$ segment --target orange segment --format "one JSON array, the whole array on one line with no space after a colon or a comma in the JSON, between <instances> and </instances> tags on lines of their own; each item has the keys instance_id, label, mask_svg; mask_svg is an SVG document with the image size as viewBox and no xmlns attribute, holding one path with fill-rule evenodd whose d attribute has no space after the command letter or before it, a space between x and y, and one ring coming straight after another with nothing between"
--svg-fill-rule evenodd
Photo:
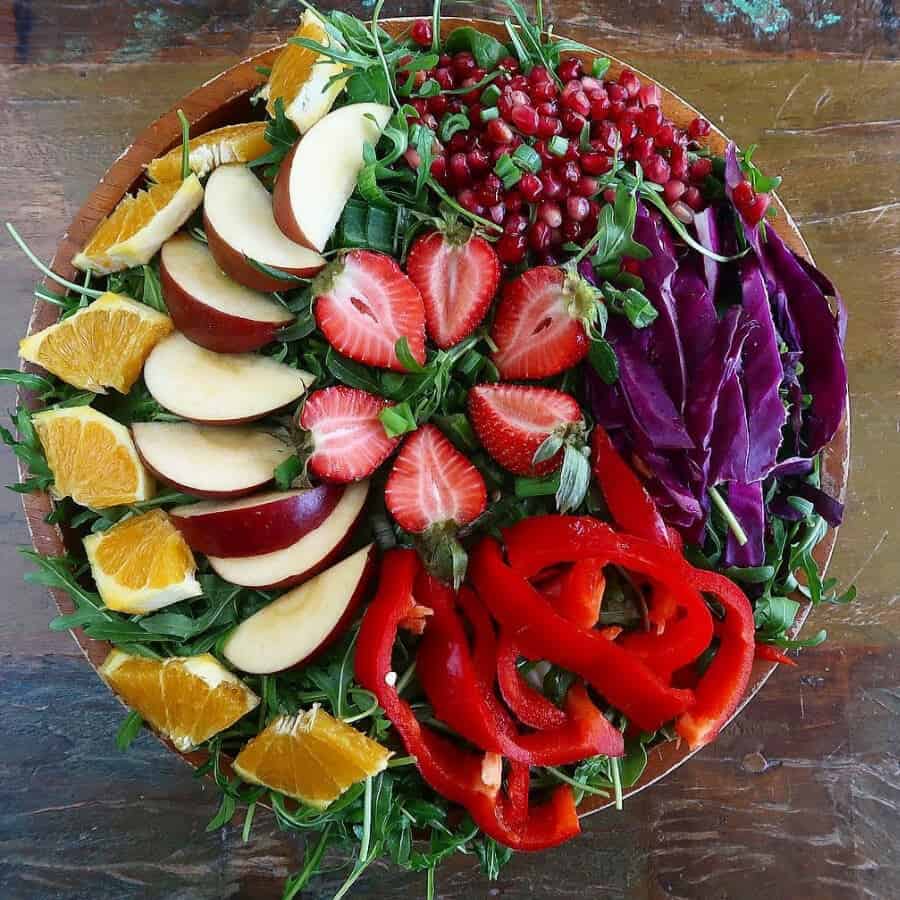
<instances>
[{"instance_id":1,"label":"orange segment","mask_svg":"<svg viewBox=\"0 0 900 900\"><path fill-rule=\"evenodd\" d=\"M156 730L169 739L180 750L185 751L197 746L229 727L258 705L259 699L245 684L208 653L192 657L176 657L159 660L130 655L120 650L112 650L100 669L100 674L114 691Z\"/></svg>"},{"instance_id":2,"label":"orange segment","mask_svg":"<svg viewBox=\"0 0 900 900\"><path fill-rule=\"evenodd\" d=\"M141 463L127 428L109 417L87 406L42 411L33 415L33 423L54 478L53 495L58 498L69 496L79 504L96 509L133 503L149 499L155 492L154 482Z\"/></svg>"},{"instance_id":3,"label":"orange segment","mask_svg":"<svg viewBox=\"0 0 900 900\"><path fill-rule=\"evenodd\" d=\"M262 92L267 101L267 113L274 118L277 99L283 100L286 115L303 134L328 112L346 82L342 79L330 80L344 71L344 66L315 51L289 42L275 60L268 82ZM292 38L305 38L328 47L332 42L318 16L307 9L303 14Z\"/></svg>"},{"instance_id":4,"label":"orange segment","mask_svg":"<svg viewBox=\"0 0 900 900\"><path fill-rule=\"evenodd\" d=\"M112 293L107 293L73 315L21 341L18 349L21 357L42 367L68 383L80 388L104 393L106 387L112 387L125 395L139 377L146 358L157 343L175 328L169 317L129 298Z\"/></svg>"},{"instance_id":5,"label":"orange segment","mask_svg":"<svg viewBox=\"0 0 900 900\"><path fill-rule=\"evenodd\" d=\"M117 611L133 614L144 614L203 593L195 576L196 564L191 551L183 537L164 511L157 509L122 521L105 531L92 534L84 538L84 544L98 590L106 606Z\"/></svg>"},{"instance_id":6,"label":"orange segment","mask_svg":"<svg viewBox=\"0 0 900 900\"><path fill-rule=\"evenodd\" d=\"M352 785L385 769L391 753L379 744L345 723L332 717L316 704L311 710L302 712L295 716L282 716L274 720L242 749L234 763L234 770L246 781L265 786L319 809L324 809Z\"/></svg>"},{"instance_id":7,"label":"orange segment","mask_svg":"<svg viewBox=\"0 0 900 900\"><path fill-rule=\"evenodd\" d=\"M191 139L189 157L191 170L201 179L220 165L251 162L269 152L271 146L265 138L266 122L252 122L226 126L211 131ZM147 168L147 176L157 183L180 182L182 177L182 147L180 144L166 154L151 161Z\"/></svg>"},{"instance_id":8,"label":"orange segment","mask_svg":"<svg viewBox=\"0 0 900 900\"><path fill-rule=\"evenodd\" d=\"M83 270L89 269L98 274L107 274L149 262L165 241L175 233L201 204L203 197L203 188L196 175L192 174L180 183L153 184L147 189L123 198L110 215L101 222L82 251L73 257L72 264Z\"/></svg>"}]
</instances>

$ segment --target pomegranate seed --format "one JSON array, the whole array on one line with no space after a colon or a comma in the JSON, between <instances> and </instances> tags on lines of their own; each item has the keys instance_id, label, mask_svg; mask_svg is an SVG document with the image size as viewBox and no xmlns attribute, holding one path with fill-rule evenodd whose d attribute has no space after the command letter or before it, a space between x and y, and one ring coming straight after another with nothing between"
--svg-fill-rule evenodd
<instances>
[{"instance_id":1,"label":"pomegranate seed","mask_svg":"<svg viewBox=\"0 0 900 900\"><path fill-rule=\"evenodd\" d=\"M509 144L501 144L491 149L491 164L495 165L502 156L510 153L511 148Z\"/></svg>"},{"instance_id":2,"label":"pomegranate seed","mask_svg":"<svg viewBox=\"0 0 900 900\"><path fill-rule=\"evenodd\" d=\"M661 93L659 87L655 84L647 84L642 86L638 93L638 100L643 107L655 106L660 107Z\"/></svg>"},{"instance_id":3,"label":"pomegranate seed","mask_svg":"<svg viewBox=\"0 0 900 900\"><path fill-rule=\"evenodd\" d=\"M710 159L705 158L701 158L696 160L690 165L689 172L690 179L695 182L702 182L712 173L712 163Z\"/></svg>"},{"instance_id":4,"label":"pomegranate seed","mask_svg":"<svg viewBox=\"0 0 900 900\"><path fill-rule=\"evenodd\" d=\"M540 116L547 116L554 117L558 116L559 110L559 104L554 100L550 100L539 103L535 106Z\"/></svg>"},{"instance_id":5,"label":"pomegranate seed","mask_svg":"<svg viewBox=\"0 0 900 900\"><path fill-rule=\"evenodd\" d=\"M621 268L623 271L636 276L640 275L640 264L638 260L632 257L626 257L622 259Z\"/></svg>"},{"instance_id":6,"label":"pomegranate seed","mask_svg":"<svg viewBox=\"0 0 900 900\"><path fill-rule=\"evenodd\" d=\"M586 116L566 108L563 112L560 120L563 130L567 133L573 135L579 135L586 121Z\"/></svg>"},{"instance_id":7,"label":"pomegranate seed","mask_svg":"<svg viewBox=\"0 0 900 900\"><path fill-rule=\"evenodd\" d=\"M583 170L590 175L600 175L610 170L611 166L611 160L607 155L600 153L588 153L581 156L581 165Z\"/></svg>"},{"instance_id":8,"label":"pomegranate seed","mask_svg":"<svg viewBox=\"0 0 900 900\"><path fill-rule=\"evenodd\" d=\"M679 220L685 224L690 224L693 220L693 212L683 201L679 200L671 204L670 208L672 212Z\"/></svg>"},{"instance_id":9,"label":"pomegranate seed","mask_svg":"<svg viewBox=\"0 0 900 900\"><path fill-rule=\"evenodd\" d=\"M502 225L506 216L506 206L502 201L489 207L488 212L488 216L496 225Z\"/></svg>"},{"instance_id":10,"label":"pomegranate seed","mask_svg":"<svg viewBox=\"0 0 900 900\"><path fill-rule=\"evenodd\" d=\"M517 184L524 199L530 203L533 203L542 195L544 188L542 181L535 174L525 173Z\"/></svg>"},{"instance_id":11,"label":"pomegranate seed","mask_svg":"<svg viewBox=\"0 0 900 900\"><path fill-rule=\"evenodd\" d=\"M509 98L513 108L520 106L531 106L531 101L529 95L523 90L511 90L509 93Z\"/></svg>"},{"instance_id":12,"label":"pomegranate seed","mask_svg":"<svg viewBox=\"0 0 900 900\"><path fill-rule=\"evenodd\" d=\"M670 160L671 172L673 176L682 180L687 176L688 166L687 154L683 146L677 145L670 151Z\"/></svg>"},{"instance_id":13,"label":"pomegranate seed","mask_svg":"<svg viewBox=\"0 0 900 900\"><path fill-rule=\"evenodd\" d=\"M594 195L598 192L599 186L597 179L583 174L579 179L578 183L573 187L576 194L582 197L590 197Z\"/></svg>"},{"instance_id":14,"label":"pomegranate seed","mask_svg":"<svg viewBox=\"0 0 900 900\"><path fill-rule=\"evenodd\" d=\"M634 118L633 114L626 112L619 118L617 122L623 146L627 146L638 136L638 128Z\"/></svg>"},{"instance_id":15,"label":"pomegranate seed","mask_svg":"<svg viewBox=\"0 0 900 900\"><path fill-rule=\"evenodd\" d=\"M748 207L754 202L755 196L752 186L748 180L743 180L735 186L732 192L732 198L735 205L740 209Z\"/></svg>"},{"instance_id":16,"label":"pomegranate seed","mask_svg":"<svg viewBox=\"0 0 900 900\"><path fill-rule=\"evenodd\" d=\"M509 86L514 90L527 91L529 86L529 80L523 75L519 74L510 79Z\"/></svg>"},{"instance_id":17,"label":"pomegranate seed","mask_svg":"<svg viewBox=\"0 0 900 900\"><path fill-rule=\"evenodd\" d=\"M629 154L630 158L638 162L644 167L649 160L653 153L654 142L652 137L648 137L643 135L638 135L632 142L629 149Z\"/></svg>"},{"instance_id":18,"label":"pomegranate seed","mask_svg":"<svg viewBox=\"0 0 900 900\"><path fill-rule=\"evenodd\" d=\"M517 73L519 70L519 62L515 57L507 56L498 61L497 68L510 73Z\"/></svg>"},{"instance_id":19,"label":"pomegranate seed","mask_svg":"<svg viewBox=\"0 0 900 900\"><path fill-rule=\"evenodd\" d=\"M504 90L497 102L497 108L501 117L507 120L509 120L511 116L511 112L513 108L513 104L510 95L512 91Z\"/></svg>"},{"instance_id":20,"label":"pomegranate seed","mask_svg":"<svg viewBox=\"0 0 900 900\"><path fill-rule=\"evenodd\" d=\"M466 150L470 145L470 139L467 133L462 131L453 134L449 143L449 148L451 152L460 152Z\"/></svg>"},{"instance_id":21,"label":"pomegranate seed","mask_svg":"<svg viewBox=\"0 0 900 900\"><path fill-rule=\"evenodd\" d=\"M490 159L488 154L482 147L475 147L466 154L467 163L471 171L479 173L489 170L490 165Z\"/></svg>"},{"instance_id":22,"label":"pomegranate seed","mask_svg":"<svg viewBox=\"0 0 900 900\"><path fill-rule=\"evenodd\" d=\"M681 181L677 179L670 179L664 186L663 195L666 202L670 205L681 198L686 189L686 185Z\"/></svg>"},{"instance_id":23,"label":"pomegranate seed","mask_svg":"<svg viewBox=\"0 0 900 900\"><path fill-rule=\"evenodd\" d=\"M468 184L471 179L471 173L466 154L462 152L455 152L450 156L449 165L450 175L457 184L464 185Z\"/></svg>"},{"instance_id":24,"label":"pomegranate seed","mask_svg":"<svg viewBox=\"0 0 900 900\"><path fill-rule=\"evenodd\" d=\"M576 162L570 160L565 162L559 171L563 181L567 184L571 186L577 185L581 177L581 172L580 168Z\"/></svg>"},{"instance_id":25,"label":"pomegranate seed","mask_svg":"<svg viewBox=\"0 0 900 900\"><path fill-rule=\"evenodd\" d=\"M628 97L628 92L626 88L620 84L614 83L607 83L606 88L610 102L624 102Z\"/></svg>"},{"instance_id":26,"label":"pomegranate seed","mask_svg":"<svg viewBox=\"0 0 900 900\"><path fill-rule=\"evenodd\" d=\"M766 193L759 193L751 204L743 209L743 214L749 224L754 225L758 224L764 217L768 209L770 202L770 196Z\"/></svg>"},{"instance_id":27,"label":"pomegranate seed","mask_svg":"<svg viewBox=\"0 0 900 900\"><path fill-rule=\"evenodd\" d=\"M427 110L427 100L420 98L416 98L411 101L411 104L416 111L417 114L420 118Z\"/></svg>"},{"instance_id":28,"label":"pomegranate seed","mask_svg":"<svg viewBox=\"0 0 900 900\"><path fill-rule=\"evenodd\" d=\"M453 113L457 113L462 112L465 108L465 104L461 100L454 97L455 98L451 99L448 107L448 112Z\"/></svg>"},{"instance_id":29,"label":"pomegranate seed","mask_svg":"<svg viewBox=\"0 0 900 900\"><path fill-rule=\"evenodd\" d=\"M447 68L443 68L439 69L436 69L434 75L434 80L440 85L442 90L448 91L456 87L456 80L453 76L453 73Z\"/></svg>"},{"instance_id":30,"label":"pomegranate seed","mask_svg":"<svg viewBox=\"0 0 900 900\"><path fill-rule=\"evenodd\" d=\"M605 93L601 96L593 97L591 100L590 117L596 120L602 120L610 113L610 102Z\"/></svg>"},{"instance_id":31,"label":"pomegranate seed","mask_svg":"<svg viewBox=\"0 0 900 900\"><path fill-rule=\"evenodd\" d=\"M649 180L659 184L664 185L669 181L671 173L669 164L660 155L654 155L644 168L645 175Z\"/></svg>"},{"instance_id":32,"label":"pomegranate seed","mask_svg":"<svg viewBox=\"0 0 900 900\"><path fill-rule=\"evenodd\" d=\"M509 215L504 224L504 232L507 234L520 234L525 232L528 228L528 220L526 216L519 214Z\"/></svg>"},{"instance_id":33,"label":"pomegranate seed","mask_svg":"<svg viewBox=\"0 0 900 900\"><path fill-rule=\"evenodd\" d=\"M566 219L563 224L562 231L564 238L568 241L577 242L581 236L582 232L582 223L573 219Z\"/></svg>"},{"instance_id":34,"label":"pomegranate seed","mask_svg":"<svg viewBox=\"0 0 900 900\"><path fill-rule=\"evenodd\" d=\"M441 183L446 178L447 172L447 161L445 156L438 156L432 160L430 167L430 174Z\"/></svg>"},{"instance_id":35,"label":"pomegranate seed","mask_svg":"<svg viewBox=\"0 0 900 900\"><path fill-rule=\"evenodd\" d=\"M520 105L514 107L511 114L511 119L512 123L521 132L526 135L532 135L537 134L540 120L536 110L530 106Z\"/></svg>"},{"instance_id":36,"label":"pomegranate seed","mask_svg":"<svg viewBox=\"0 0 900 900\"><path fill-rule=\"evenodd\" d=\"M564 186L557 176L550 172L542 172L540 177L543 187L543 194L549 200L556 200L563 196L564 192Z\"/></svg>"},{"instance_id":37,"label":"pomegranate seed","mask_svg":"<svg viewBox=\"0 0 900 900\"><path fill-rule=\"evenodd\" d=\"M607 117L612 120L617 121L621 116L627 112L627 108L625 103L621 101L611 101Z\"/></svg>"},{"instance_id":38,"label":"pomegranate seed","mask_svg":"<svg viewBox=\"0 0 900 900\"><path fill-rule=\"evenodd\" d=\"M591 103L586 94L580 89L575 90L567 94L568 86L561 96L562 105L573 112L585 117L591 112Z\"/></svg>"},{"instance_id":39,"label":"pomegranate seed","mask_svg":"<svg viewBox=\"0 0 900 900\"><path fill-rule=\"evenodd\" d=\"M589 202L585 196L570 195L566 200L566 213L569 219L580 222L587 218L589 211Z\"/></svg>"},{"instance_id":40,"label":"pomegranate seed","mask_svg":"<svg viewBox=\"0 0 900 900\"><path fill-rule=\"evenodd\" d=\"M637 118L637 122L642 132L646 135L652 137L656 135L663 123L663 118L659 106L651 105L644 108Z\"/></svg>"},{"instance_id":41,"label":"pomegranate seed","mask_svg":"<svg viewBox=\"0 0 900 900\"><path fill-rule=\"evenodd\" d=\"M534 84L550 81L552 81L552 78L548 70L543 66L535 66L529 74L528 79L529 83Z\"/></svg>"},{"instance_id":42,"label":"pomegranate seed","mask_svg":"<svg viewBox=\"0 0 900 900\"><path fill-rule=\"evenodd\" d=\"M544 252L549 248L551 236L551 228L545 221L539 220L532 224L528 231L528 243L532 250L536 252Z\"/></svg>"},{"instance_id":43,"label":"pomegranate seed","mask_svg":"<svg viewBox=\"0 0 900 900\"><path fill-rule=\"evenodd\" d=\"M556 98L558 94L558 87L554 81L544 81L529 85L529 94L532 101L536 103L550 101Z\"/></svg>"},{"instance_id":44,"label":"pomegranate seed","mask_svg":"<svg viewBox=\"0 0 900 900\"><path fill-rule=\"evenodd\" d=\"M445 95L439 94L428 99L427 104L428 111L432 114L439 117L443 116L446 112L449 105L449 98Z\"/></svg>"},{"instance_id":45,"label":"pomegranate seed","mask_svg":"<svg viewBox=\"0 0 900 900\"><path fill-rule=\"evenodd\" d=\"M708 121L701 117L697 117L691 121L688 127L688 133L691 138L697 140L708 135L711 130L711 126Z\"/></svg>"},{"instance_id":46,"label":"pomegranate seed","mask_svg":"<svg viewBox=\"0 0 900 900\"><path fill-rule=\"evenodd\" d=\"M538 206L537 213L537 217L551 228L558 228L562 222L562 213L558 204L550 201L544 201Z\"/></svg>"},{"instance_id":47,"label":"pomegranate seed","mask_svg":"<svg viewBox=\"0 0 900 900\"><path fill-rule=\"evenodd\" d=\"M591 199L589 202L589 212L588 221L592 220L592 218L595 222L599 215L601 208L601 204L597 200Z\"/></svg>"},{"instance_id":48,"label":"pomegranate seed","mask_svg":"<svg viewBox=\"0 0 900 900\"><path fill-rule=\"evenodd\" d=\"M481 112L483 108L480 103L474 102L468 108L467 113L470 124L473 128L477 128L481 123Z\"/></svg>"},{"instance_id":49,"label":"pomegranate seed","mask_svg":"<svg viewBox=\"0 0 900 900\"><path fill-rule=\"evenodd\" d=\"M557 134L561 134L563 130L563 125L560 119L546 115L540 115L536 134L542 138L549 138Z\"/></svg>"},{"instance_id":50,"label":"pomegranate seed","mask_svg":"<svg viewBox=\"0 0 900 900\"><path fill-rule=\"evenodd\" d=\"M503 184L499 177L493 173L489 173L480 184L476 187L476 195L479 201L486 206L490 206L499 202L501 197Z\"/></svg>"},{"instance_id":51,"label":"pomegranate seed","mask_svg":"<svg viewBox=\"0 0 900 900\"><path fill-rule=\"evenodd\" d=\"M577 57L569 57L561 61L557 69L557 73L562 81L566 82L580 78L583 72L583 65L581 60Z\"/></svg>"},{"instance_id":52,"label":"pomegranate seed","mask_svg":"<svg viewBox=\"0 0 900 900\"><path fill-rule=\"evenodd\" d=\"M685 191L681 199L684 202L694 211L698 211L702 210L705 204L701 193L697 187L693 186L689 186Z\"/></svg>"},{"instance_id":53,"label":"pomegranate seed","mask_svg":"<svg viewBox=\"0 0 900 900\"><path fill-rule=\"evenodd\" d=\"M591 76L581 77L582 88L588 95L591 100L595 92L601 92L605 97L605 90L602 81Z\"/></svg>"},{"instance_id":54,"label":"pomegranate seed","mask_svg":"<svg viewBox=\"0 0 900 900\"><path fill-rule=\"evenodd\" d=\"M563 237L562 232L560 228L552 228L551 231L550 243L551 247L559 247L563 242Z\"/></svg>"},{"instance_id":55,"label":"pomegranate seed","mask_svg":"<svg viewBox=\"0 0 900 900\"><path fill-rule=\"evenodd\" d=\"M607 121L600 123L597 136L596 134L597 139L601 141L603 146L613 153L622 145L621 137L618 128L613 124Z\"/></svg>"},{"instance_id":56,"label":"pomegranate seed","mask_svg":"<svg viewBox=\"0 0 900 900\"><path fill-rule=\"evenodd\" d=\"M641 83L636 74L630 70L626 69L620 74L618 81L621 86L625 89L629 97L636 97L640 91Z\"/></svg>"},{"instance_id":57,"label":"pomegranate seed","mask_svg":"<svg viewBox=\"0 0 900 900\"><path fill-rule=\"evenodd\" d=\"M436 131L438 127L438 120L432 111L427 111L421 118L422 123L427 127L433 131Z\"/></svg>"},{"instance_id":58,"label":"pomegranate seed","mask_svg":"<svg viewBox=\"0 0 900 900\"><path fill-rule=\"evenodd\" d=\"M473 55L467 51L460 51L453 56L452 61L452 67L457 78L462 79L471 76L477 67L477 65Z\"/></svg>"},{"instance_id":59,"label":"pomegranate seed","mask_svg":"<svg viewBox=\"0 0 900 900\"><path fill-rule=\"evenodd\" d=\"M616 190L613 188L607 188L603 193L603 197L607 204L612 204L615 202L616 196Z\"/></svg>"},{"instance_id":60,"label":"pomegranate seed","mask_svg":"<svg viewBox=\"0 0 900 900\"><path fill-rule=\"evenodd\" d=\"M499 119L494 119L489 122L485 131L488 140L496 144L507 144L512 140L513 134L509 126L503 121Z\"/></svg>"},{"instance_id":61,"label":"pomegranate seed","mask_svg":"<svg viewBox=\"0 0 900 900\"><path fill-rule=\"evenodd\" d=\"M468 188L465 188L457 194L457 201L463 208L477 215L483 215L485 209L478 201L474 191Z\"/></svg>"},{"instance_id":62,"label":"pomegranate seed","mask_svg":"<svg viewBox=\"0 0 900 900\"><path fill-rule=\"evenodd\" d=\"M527 244L525 236L521 234L511 235L505 233L495 245L495 249L499 258L503 263L510 264L516 264L524 259Z\"/></svg>"},{"instance_id":63,"label":"pomegranate seed","mask_svg":"<svg viewBox=\"0 0 900 900\"><path fill-rule=\"evenodd\" d=\"M505 197L505 201L508 213L513 214L518 213L522 208L524 201L521 193L517 190L513 190L506 193Z\"/></svg>"},{"instance_id":64,"label":"pomegranate seed","mask_svg":"<svg viewBox=\"0 0 900 900\"><path fill-rule=\"evenodd\" d=\"M675 134L673 126L665 122L659 129L655 137L656 144L659 148L666 149L673 147L675 144Z\"/></svg>"}]
</instances>

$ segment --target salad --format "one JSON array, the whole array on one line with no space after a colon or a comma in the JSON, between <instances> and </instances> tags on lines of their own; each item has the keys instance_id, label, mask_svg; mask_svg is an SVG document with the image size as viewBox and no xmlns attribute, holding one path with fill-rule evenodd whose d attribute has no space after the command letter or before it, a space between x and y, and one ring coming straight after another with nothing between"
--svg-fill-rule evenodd
<instances>
[{"instance_id":1,"label":"salad","mask_svg":"<svg viewBox=\"0 0 900 900\"><path fill-rule=\"evenodd\" d=\"M294 36L261 74L252 120L193 135L182 111L183 143L147 165L145 188L119 202L72 261L85 277L72 282L50 271L10 232L47 278L34 295L60 308L59 321L20 342L25 369L0 374L26 392L2 438L22 462L21 493L49 491L55 500L48 522L66 527L68 554L54 558L29 551L35 581L69 593L75 610L50 624L114 645L99 672L131 709L117 737L124 749L146 724L181 751L199 750L223 797L213 828L242 813L246 839L259 804L271 807L280 826L308 836L303 866L284 886L290 899L338 857L348 868L340 898L378 857L424 873L430 898L439 862L454 853L474 853L492 879L515 851L550 849L579 833L579 810L622 801L657 745L677 739L696 749L715 739L745 695L754 658L795 665L786 651L826 639L793 637L800 605L853 600L820 574L812 551L843 511L820 485L822 452L839 428L847 402L843 302L828 278L785 245L772 223L777 184L731 143L722 156L707 120L670 121L658 86L568 40L554 38L511 0L504 41L470 26L441 28L440 6L393 37L373 21L307 7Z\"/></svg>"}]
</instances>

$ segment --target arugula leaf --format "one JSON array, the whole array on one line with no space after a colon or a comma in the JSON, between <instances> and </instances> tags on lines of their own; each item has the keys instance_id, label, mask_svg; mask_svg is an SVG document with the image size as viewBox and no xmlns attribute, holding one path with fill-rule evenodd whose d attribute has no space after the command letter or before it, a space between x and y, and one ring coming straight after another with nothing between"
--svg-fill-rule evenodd
<instances>
[{"instance_id":1,"label":"arugula leaf","mask_svg":"<svg viewBox=\"0 0 900 900\"><path fill-rule=\"evenodd\" d=\"M274 473L274 479L276 484L280 490L289 490L293 485L295 481L302 473L304 467L298 456L294 455L286 459L275 468Z\"/></svg>"},{"instance_id":2,"label":"arugula leaf","mask_svg":"<svg viewBox=\"0 0 900 900\"><path fill-rule=\"evenodd\" d=\"M628 318L633 327L640 329L647 327L655 321L658 316L658 312L647 297L638 289L631 287L621 290L609 282L605 282L601 289L609 309Z\"/></svg>"},{"instance_id":3,"label":"arugula leaf","mask_svg":"<svg viewBox=\"0 0 900 900\"><path fill-rule=\"evenodd\" d=\"M495 69L500 60L507 55L506 48L495 38L472 27L467 26L454 29L450 34L445 42L444 48L445 52L451 55L461 51L470 51L475 58L478 67L489 71Z\"/></svg>"}]
</instances>

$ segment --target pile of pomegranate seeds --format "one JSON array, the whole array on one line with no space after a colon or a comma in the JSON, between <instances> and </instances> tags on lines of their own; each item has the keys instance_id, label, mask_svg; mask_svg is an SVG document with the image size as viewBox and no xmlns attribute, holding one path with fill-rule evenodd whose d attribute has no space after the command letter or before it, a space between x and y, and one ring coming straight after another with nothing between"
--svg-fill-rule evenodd
<instances>
[{"instance_id":1,"label":"pile of pomegranate seeds","mask_svg":"<svg viewBox=\"0 0 900 900\"><path fill-rule=\"evenodd\" d=\"M435 80L444 92L469 87L468 93L445 94L412 101L420 120L442 137L431 166L431 174L465 209L503 227L503 235L494 246L503 263L521 263L529 249L545 264L556 264L559 248L566 242L583 243L594 234L604 201L597 178L611 170L616 152L627 162L639 162L646 180L661 185L665 201L680 221L687 222L707 205L700 188L713 169L711 160L688 153L711 131L708 121L696 117L684 132L663 115L659 87L642 83L636 73L625 69L615 81L592 77L577 57L562 59L556 72L563 87L541 65L522 75L517 59L505 57L498 64L499 73L488 85L482 83L488 74L468 51L441 55L436 69L417 73L417 81ZM412 38L421 46L431 45L431 23L421 19L413 25ZM754 212L768 197L755 194L746 209ZM455 115L456 129L442 127Z\"/></svg>"}]
</instances>

